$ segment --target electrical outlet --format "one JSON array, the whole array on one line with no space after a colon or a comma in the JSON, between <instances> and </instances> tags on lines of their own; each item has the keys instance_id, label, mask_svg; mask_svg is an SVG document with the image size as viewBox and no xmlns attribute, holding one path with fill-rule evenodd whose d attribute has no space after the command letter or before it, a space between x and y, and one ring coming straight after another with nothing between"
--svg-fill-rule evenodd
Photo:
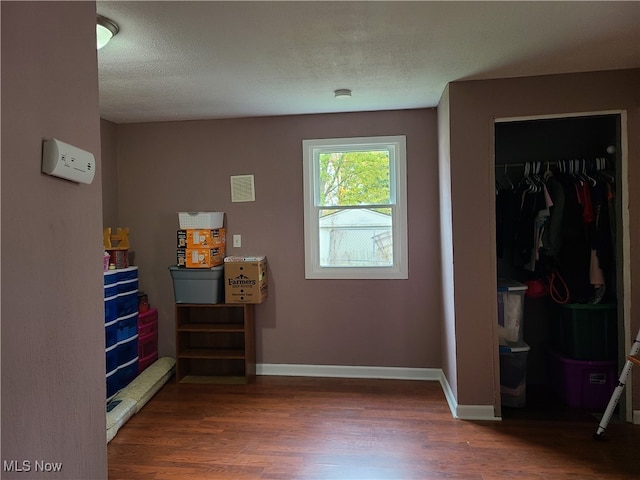
<instances>
[{"instance_id":1,"label":"electrical outlet","mask_svg":"<svg viewBox=\"0 0 640 480\"><path fill-rule=\"evenodd\" d=\"M233 247L241 247L242 243L241 239L241 235L237 234L234 234L233 237Z\"/></svg>"}]
</instances>

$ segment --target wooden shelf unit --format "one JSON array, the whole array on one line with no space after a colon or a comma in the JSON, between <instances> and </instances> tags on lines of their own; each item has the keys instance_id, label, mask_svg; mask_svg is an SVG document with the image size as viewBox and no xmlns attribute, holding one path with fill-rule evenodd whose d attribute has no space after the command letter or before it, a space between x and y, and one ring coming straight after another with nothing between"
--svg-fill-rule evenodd
<instances>
[{"instance_id":1,"label":"wooden shelf unit","mask_svg":"<svg viewBox=\"0 0 640 480\"><path fill-rule=\"evenodd\" d=\"M176 337L176 382L207 383L249 383L255 378L255 309L253 304L176 304L175 311Z\"/></svg>"}]
</instances>

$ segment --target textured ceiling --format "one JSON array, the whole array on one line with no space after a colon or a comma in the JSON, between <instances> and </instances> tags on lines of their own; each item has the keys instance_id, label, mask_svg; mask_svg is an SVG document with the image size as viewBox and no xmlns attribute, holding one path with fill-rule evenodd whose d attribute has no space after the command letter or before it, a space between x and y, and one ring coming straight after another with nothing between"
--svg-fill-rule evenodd
<instances>
[{"instance_id":1,"label":"textured ceiling","mask_svg":"<svg viewBox=\"0 0 640 480\"><path fill-rule=\"evenodd\" d=\"M640 67L640 2L550 1L526 2L328 1L248 2L97 1L97 12L118 23L121 32L104 48L98 52L101 117L117 124L121 123L435 107L447 83L463 79L480 79ZM335 100L333 91L342 87L353 90L352 99Z\"/></svg>"}]
</instances>

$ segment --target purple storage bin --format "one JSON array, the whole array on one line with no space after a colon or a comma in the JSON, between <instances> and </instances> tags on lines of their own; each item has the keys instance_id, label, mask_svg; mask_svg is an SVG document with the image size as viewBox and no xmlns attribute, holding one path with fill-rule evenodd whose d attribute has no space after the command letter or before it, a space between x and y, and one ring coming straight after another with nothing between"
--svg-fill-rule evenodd
<instances>
[{"instance_id":1,"label":"purple storage bin","mask_svg":"<svg viewBox=\"0 0 640 480\"><path fill-rule=\"evenodd\" d=\"M617 365L616 361L597 361L575 360L560 355L551 351L550 366L550 377L553 389L557 396L569 406L575 408L601 411L605 409L616 386L618 377Z\"/></svg>"}]
</instances>

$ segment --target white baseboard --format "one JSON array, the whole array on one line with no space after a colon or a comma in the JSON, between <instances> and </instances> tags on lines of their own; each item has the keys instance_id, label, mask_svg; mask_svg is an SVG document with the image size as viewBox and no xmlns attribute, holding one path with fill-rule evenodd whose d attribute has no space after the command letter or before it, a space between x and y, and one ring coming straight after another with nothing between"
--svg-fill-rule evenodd
<instances>
[{"instance_id":1,"label":"white baseboard","mask_svg":"<svg viewBox=\"0 0 640 480\"><path fill-rule=\"evenodd\" d=\"M500 421L501 417L494 417L494 406L472 405L458 405L442 369L424 368L390 367L360 366L316 365L286 364L256 364L256 375L273 376L329 377L340 378L364 378L433 381L439 382L443 390L453 417L463 420L483 420Z\"/></svg>"},{"instance_id":2,"label":"white baseboard","mask_svg":"<svg viewBox=\"0 0 640 480\"><path fill-rule=\"evenodd\" d=\"M457 418L464 420L498 421L502 421L502 417L496 417L495 414L494 406L472 405L458 405L456 412L454 415Z\"/></svg>"},{"instance_id":3,"label":"white baseboard","mask_svg":"<svg viewBox=\"0 0 640 480\"><path fill-rule=\"evenodd\" d=\"M399 380L439 380L441 373L441 369L416 368L394 367L356 366L321 365L281 364L256 364L256 375L318 377L358 378L394 379Z\"/></svg>"},{"instance_id":4,"label":"white baseboard","mask_svg":"<svg viewBox=\"0 0 640 480\"><path fill-rule=\"evenodd\" d=\"M446 377L442 371L439 381L442 387L451 412L454 417L463 420L476 420L501 421L502 417L496 417L494 407L490 405L459 405L455 397Z\"/></svg>"}]
</instances>

